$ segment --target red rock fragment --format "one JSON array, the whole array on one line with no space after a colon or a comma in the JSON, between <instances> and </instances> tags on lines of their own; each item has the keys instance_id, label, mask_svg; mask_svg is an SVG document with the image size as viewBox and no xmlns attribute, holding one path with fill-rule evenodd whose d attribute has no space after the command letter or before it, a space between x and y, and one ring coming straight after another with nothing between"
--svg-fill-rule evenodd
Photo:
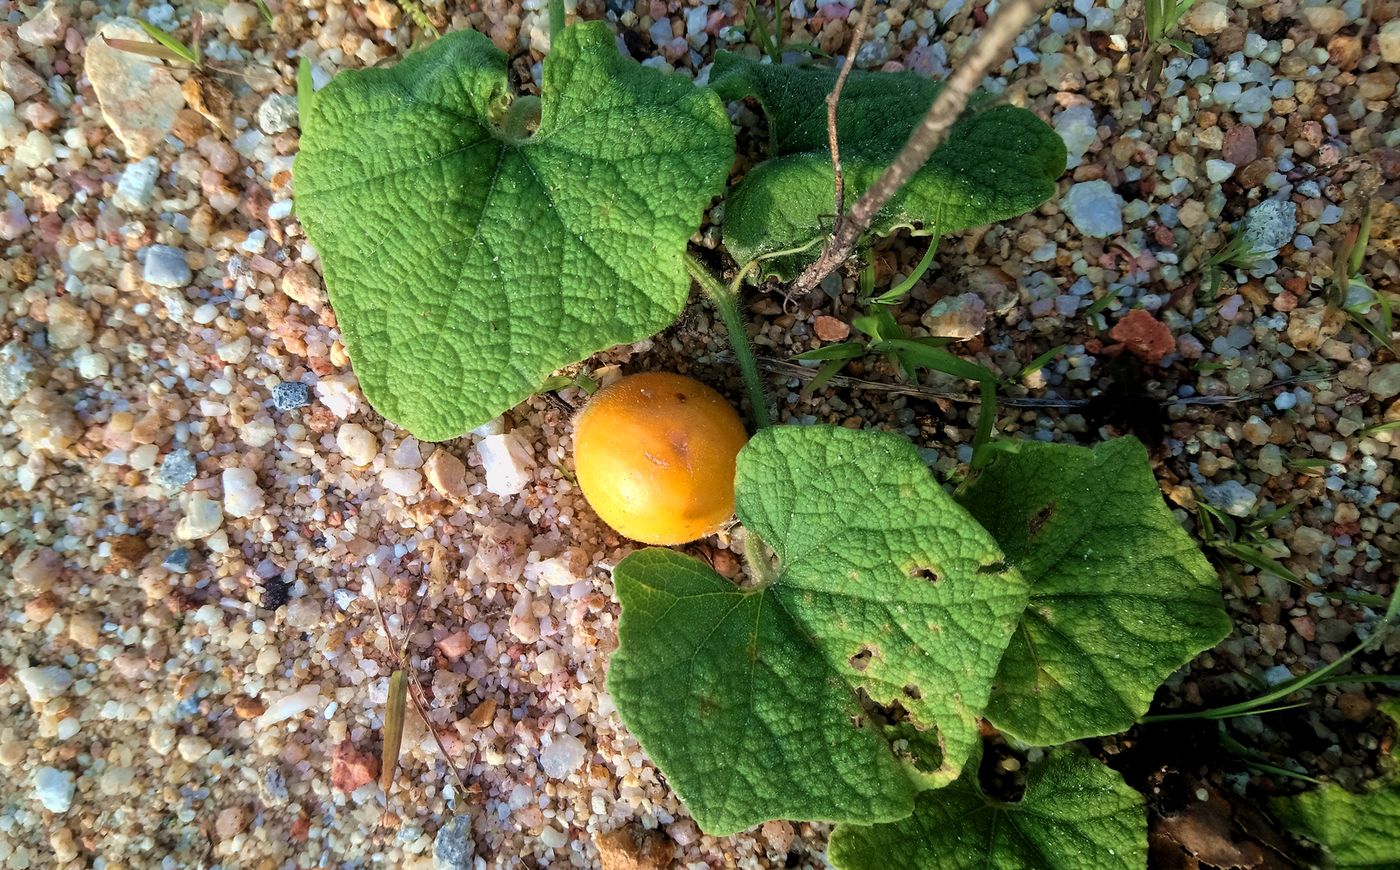
<instances>
[{"instance_id":1,"label":"red rock fragment","mask_svg":"<svg viewBox=\"0 0 1400 870\"><path fill-rule=\"evenodd\" d=\"M1236 125L1225 132L1223 137L1222 152L1222 158L1238 167L1245 166L1255 161L1258 157L1258 146L1256 134L1253 128L1245 125Z\"/></svg>"},{"instance_id":2,"label":"red rock fragment","mask_svg":"<svg viewBox=\"0 0 1400 870\"><path fill-rule=\"evenodd\" d=\"M826 315L820 315L814 321L814 331L817 337L824 341L841 341L847 338L850 333L849 325L836 318Z\"/></svg>"},{"instance_id":3,"label":"red rock fragment","mask_svg":"<svg viewBox=\"0 0 1400 870\"><path fill-rule=\"evenodd\" d=\"M1159 364L1163 357L1175 350L1176 342L1169 328L1144 309L1134 309L1118 322L1109 333L1111 338L1124 344L1130 352L1149 364Z\"/></svg>"},{"instance_id":4,"label":"red rock fragment","mask_svg":"<svg viewBox=\"0 0 1400 870\"><path fill-rule=\"evenodd\" d=\"M347 793L375 780L379 771L379 760L372 754L359 751L348 738L336 746L332 759L331 781L333 789Z\"/></svg>"}]
</instances>

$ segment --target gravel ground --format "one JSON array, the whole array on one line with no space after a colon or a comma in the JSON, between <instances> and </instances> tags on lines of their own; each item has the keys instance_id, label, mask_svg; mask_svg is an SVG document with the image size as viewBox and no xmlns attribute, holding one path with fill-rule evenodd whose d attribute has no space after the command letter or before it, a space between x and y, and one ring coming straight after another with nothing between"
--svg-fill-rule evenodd
<instances>
[{"instance_id":1,"label":"gravel ground","mask_svg":"<svg viewBox=\"0 0 1400 870\"><path fill-rule=\"evenodd\" d=\"M10 786L0 798L0 863L7 867L408 866L484 866L823 867L824 828L780 822L725 840L702 836L615 714L602 685L618 619L609 570L632 546L600 525L570 482L569 407L578 391L534 399L483 430L444 445L422 444L380 419L363 401L292 206L296 59L311 58L315 78L400 57L422 33L391 3L269 2L271 23L250 4L51 3L41 8L0 0L0 762ZM1305 7L1297 2L1198 3L1178 33L1197 55L1171 54L1158 76L1145 75L1136 3L1076 1L1047 14L988 86L1052 121L1072 152L1060 195L1031 215L945 242L935 268L899 312L911 330L964 336L956 351L1008 374L1058 344L1065 352L1011 391L997 418L1008 436L1087 442L1130 430L1150 443L1164 490L1190 528L1199 499L1241 519L1293 507L1261 531L1262 546L1310 588L1219 558L1236 633L1163 689L1161 708L1224 701L1335 659L1366 635L1397 578L1400 432L1372 428L1400 420L1400 361L1327 301L1334 255L1369 197L1376 220L1363 273L1378 292L1398 290L1400 2ZM969 457L977 410L961 383L935 376L904 386L881 360L856 362L845 380L806 400L786 356L845 336L859 307L853 273L800 300L772 288L752 295L753 330L785 417L905 431L942 476L956 476ZM1354 685L1313 692L1302 710L1234 723L1234 736L1274 761L1352 785L1373 773L1381 735L1371 688ZM732 0L582 0L579 15L613 21L634 56L703 80L716 46L751 52ZM940 75L966 50L986 11L970 3L880 4L859 63ZM663 336L586 362L595 378L657 366L690 371L739 395L706 309L695 306ZM440 29L482 29L531 77L548 39L542 0L425 4ZM423 723L410 713L401 771L386 805L375 782L387 679L403 637L463 793ZM167 68L109 47L98 35L142 40L129 15L189 38L192 14L202 17L206 69ZM789 40L841 52L850 30L849 5L794 0L784 16ZM1269 253L1207 294L1206 258L1244 231ZM872 257L880 287L912 269L922 244L882 244ZM723 535L690 548L732 576L737 548ZM1396 673L1396 639L1358 663L1358 671ZM1217 777L1239 793L1278 785L1238 769ZM445 555L413 627L414 598L438 551ZM756 140L754 111L735 106L742 142ZM394 639L375 616L377 588Z\"/></svg>"}]
</instances>

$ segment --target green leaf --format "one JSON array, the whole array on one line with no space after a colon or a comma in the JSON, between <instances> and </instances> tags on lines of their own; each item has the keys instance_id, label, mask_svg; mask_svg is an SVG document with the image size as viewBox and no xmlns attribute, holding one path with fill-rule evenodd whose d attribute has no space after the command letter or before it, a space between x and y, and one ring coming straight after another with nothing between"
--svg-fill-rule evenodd
<instances>
[{"instance_id":1,"label":"green leaf","mask_svg":"<svg viewBox=\"0 0 1400 870\"><path fill-rule=\"evenodd\" d=\"M1400 760L1400 748L1390 759L1388 774L1359 793L1350 792L1338 785L1330 783L1312 791L1274 800L1271 805L1276 817L1290 831L1317 843L1322 847L1328 860L1325 866L1336 868L1376 868L1400 866L1400 794L1400 771L1395 767ZM1400 700L1393 699L1382 704L1379 709L1400 728Z\"/></svg>"},{"instance_id":2,"label":"green leaf","mask_svg":"<svg viewBox=\"0 0 1400 870\"><path fill-rule=\"evenodd\" d=\"M831 834L829 858L840 870L885 870L894 866L914 870L979 870L983 868L1041 870L1141 870L1147 863L1147 829L1143 798L1116 773L1075 746L1057 749L1028 773L1024 797L1017 803L1003 803L984 796L972 770L951 787L920 794L913 816L893 823L871 826L841 825Z\"/></svg>"},{"instance_id":3,"label":"green leaf","mask_svg":"<svg viewBox=\"0 0 1400 870\"><path fill-rule=\"evenodd\" d=\"M774 818L881 821L908 815L918 788L954 781L979 740L977 725L997 663L1026 600L1024 583L989 536L935 481L910 442L888 434L823 426L760 430L738 456L736 511L750 534L767 542L778 559L774 578L757 588L738 588L697 560L666 550L643 550L624 559L613 574L622 609L619 649L610 661L609 686L620 714L706 832L726 835ZM885 718L921 751L891 748Z\"/></svg>"},{"instance_id":4,"label":"green leaf","mask_svg":"<svg viewBox=\"0 0 1400 870\"><path fill-rule=\"evenodd\" d=\"M1126 730L1146 711L1158 686L1169 674L1224 638L1230 630L1215 572L1166 507L1140 442L1122 437L1091 448L1021 441L1015 451L1001 451L968 490L961 502L987 527L1031 586L1031 599L999 670L987 717L996 727L1030 744L1049 745Z\"/></svg>"},{"instance_id":5,"label":"green leaf","mask_svg":"<svg viewBox=\"0 0 1400 870\"><path fill-rule=\"evenodd\" d=\"M711 84L726 101L756 96L768 117L771 139L769 159L751 171L727 197L723 244L740 263L774 251L802 246L830 234L834 208L834 177L827 135L825 99L835 82L835 70L758 63L727 52L717 53ZM882 237L907 226L920 235L946 234L1012 217L1035 208L1055 193L1055 182L1066 167L1066 149L1060 137L1031 111L995 103L984 96L954 126L947 141L877 216L869 234ZM853 71L844 88L838 112L838 131L848 207L870 186L901 149L942 86L918 74ZM788 279L820 253L815 246L806 252L765 261L765 273Z\"/></svg>"},{"instance_id":6,"label":"green leaf","mask_svg":"<svg viewBox=\"0 0 1400 870\"><path fill-rule=\"evenodd\" d=\"M681 255L710 200L721 191L735 152L730 125L718 98L683 78L642 67L618 53L613 34L601 22L569 26L545 60L538 130L526 139L505 128L532 113L509 111L507 57L479 32L455 31L390 68L343 72L318 93L295 166L298 212L322 258L328 290L364 393L378 411L424 440L445 440L487 421L529 396L555 370L614 344L641 340L674 321L690 290Z\"/></svg>"}]
</instances>

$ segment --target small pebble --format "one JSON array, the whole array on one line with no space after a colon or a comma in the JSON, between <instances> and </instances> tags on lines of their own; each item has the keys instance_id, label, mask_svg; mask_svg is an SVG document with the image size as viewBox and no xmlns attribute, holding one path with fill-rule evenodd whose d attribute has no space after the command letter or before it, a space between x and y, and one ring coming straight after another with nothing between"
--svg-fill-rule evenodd
<instances>
[{"instance_id":1,"label":"small pebble","mask_svg":"<svg viewBox=\"0 0 1400 870\"><path fill-rule=\"evenodd\" d=\"M362 467L370 464L378 453L379 447L378 439L368 430L359 424L347 423L339 427L336 436L337 447L347 460L354 464Z\"/></svg>"},{"instance_id":2,"label":"small pebble","mask_svg":"<svg viewBox=\"0 0 1400 870\"><path fill-rule=\"evenodd\" d=\"M46 810L55 813L66 813L71 807L76 786L73 774L47 766L38 768L34 773L32 781L36 797Z\"/></svg>"},{"instance_id":3,"label":"small pebble","mask_svg":"<svg viewBox=\"0 0 1400 870\"><path fill-rule=\"evenodd\" d=\"M73 683L74 679L70 671L60 666L36 666L19 670L16 675L31 701L41 703L55 699L65 693Z\"/></svg>"},{"instance_id":4,"label":"small pebble","mask_svg":"<svg viewBox=\"0 0 1400 870\"><path fill-rule=\"evenodd\" d=\"M260 512L264 506L264 493L257 481L257 476L255 470L239 467L224 469L221 476L224 495L224 514L236 518L245 518Z\"/></svg>"},{"instance_id":5,"label":"small pebble","mask_svg":"<svg viewBox=\"0 0 1400 870\"><path fill-rule=\"evenodd\" d=\"M475 855L475 846L472 834L472 819L467 813L460 813L449 818L439 829L434 840L433 851L434 870L472 870Z\"/></svg>"},{"instance_id":6,"label":"small pebble","mask_svg":"<svg viewBox=\"0 0 1400 870\"><path fill-rule=\"evenodd\" d=\"M143 276L144 282L157 286L177 289L187 287L194 276L187 262L184 252L179 249L166 245L152 245L147 248Z\"/></svg>"},{"instance_id":7,"label":"small pebble","mask_svg":"<svg viewBox=\"0 0 1400 870\"><path fill-rule=\"evenodd\" d=\"M487 436L480 441L477 447L485 472L487 489L490 493L500 496L510 496L522 492L530 483L533 466L533 456L529 445L515 431L503 434Z\"/></svg>"},{"instance_id":8,"label":"small pebble","mask_svg":"<svg viewBox=\"0 0 1400 870\"><path fill-rule=\"evenodd\" d=\"M173 573L182 574L189 570L191 559L191 552L188 548L180 547L171 551L162 562L162 567Z\"/></svg>"},{"instance_id":9,"label":"small pebble","mask_svg":"<svg viewBox=\"0 0 1400 870\"><path fill-rule=\"evenodd\" d=\"M1098 179L1073 184L1061 202L1062 207L1081 234L1095 238L1106 238L1121 232L1123 228L1123 200L1105 180Z\"/></svg>"},{"instance_id":10,"label":"small pebble","mask_svg":"<svg viewBox=\"0 0 1400 870\"><path fill-rule=\"evenodd\" d=\"M272 391L272 400L275 408L279 411L285 412L304 407L310 404L311 389L305 384L293 381L284 381L277 384Z\"/></svg>"},{"instance_id":11,"label":"small pebble","mask_svg":"<svg viewBox=\"0 0 1400 870\"><path fill-rule=\"evenodd\" d=\"M197 468L193 457L189 451L181 449L176 449L165 455L162 460L157 476L157 482L168 490L179 490L195 479Z\"/></svg>"}]
</instances>

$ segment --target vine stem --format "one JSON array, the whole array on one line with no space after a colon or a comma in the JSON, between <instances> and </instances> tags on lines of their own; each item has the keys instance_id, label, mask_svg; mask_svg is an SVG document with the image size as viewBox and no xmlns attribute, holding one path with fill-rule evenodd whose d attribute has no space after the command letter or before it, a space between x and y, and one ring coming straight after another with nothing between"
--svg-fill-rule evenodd
<instances>
[{"instance_id":1,"label":"vine stem","mask_svg":"<svg viewBox=\"0 0 1400 870\"><path fill-rule=\"evenodd\" d=\"M704 292L720 316L729 335L730 343L752 405L755 425L759 429L769 426L772 421L755 354L748 338L740 308L740 283L748 269L742 270L731 285L727 286L690 252L684 255L687 271Z\"/></svg>"},{"instance_id":2,"label":"vine stem","mask_svg":"<svg viewBox=\"0 0 1400 870\"><path fill-rule=\"evenodd\" d=\"M796 295L808 292L850 256L878 213L895 194L901 190L943 142L975 91L992 67L1006 56L1016 39L1044 5L1045 0L1006 0L982 30L981 37L946 81L932 104L895 159L837 223L841 228L830 237L818 259L799 276L790 293Z\"/></svg>"},{"instance_id":3,"label":"vine stem","mask_svg":"<svg viewBox=\"0 0 1400 870\"><path fill-rule=\"evenodd\" d=\"M843 64L832 90L826 99L829 148L832 154L835 190L835 204L833 234L839 234L844 212L844 178L839 147L837 113L839 101L847 79L854 65L858 51L862 45L866 28L875 0L864 0Z\"/></svg>"}]
</instances>

